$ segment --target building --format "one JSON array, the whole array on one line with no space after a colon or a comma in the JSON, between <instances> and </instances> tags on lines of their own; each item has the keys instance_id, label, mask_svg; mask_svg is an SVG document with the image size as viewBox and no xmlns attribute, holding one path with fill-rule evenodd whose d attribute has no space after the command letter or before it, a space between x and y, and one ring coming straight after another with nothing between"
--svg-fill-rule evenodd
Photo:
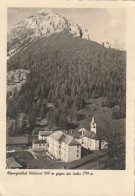
<instances>
[{"instance_id":1,"label":"building","mask_svg":"<svg viewBox=\"0 0 135 196\"><path fill-rule=\"evenodd\" d=\"M32 145L32 150L35 151L44 151L48 150L48 145L46 140L37 140L33 142Z\"/></svg>"},{"instance_id":2,"label":"building","mask_svg":"<svg viewBox=\"0 0 135 196\"><path fill-rule=\"evenodd\" d=\"M13 149L17 149L21 147L21 148L24 147L28 146L28 137L21 136L15 137L8 137L7 135L6 142L7 150L10 149L10 150Z\"/></svg>"},{"instance_id":3,"label":"building","mask_svg":"<svg viewBox=\"0 0 135 196\"><path fill-rule=\"evenodd\" d=\"M61 131L56 131L48 137L48 141L49 147L48 149L49 153L57 159L61 159L62 161L67 162L73 161L81 158L81 147L80 143L71 136L66 134Z\"/></svg>"},{"instance_id":4,"label":"building","mask_svg":"<svg viewBox=\"0 0 135 196\"><path fill-rule=\"evenodd\" d=\"M73 137L74 139L78 140L80 138L81 134L81 133L75 130L76 131L69 131L68 134L69 135Z\"/></svg>"},{"instance_id":5,"label":"building","mask_svg":"<svg viewBox=\"0 0 135 196\"><path fill-rule=\"evenodd\" d=\"M83 147L91 150L99 150L99 141L96 134L94 132L86 130L84 133L83 131L83 133L80 137L78 141L80 142Z\"/></svg>"},{"instance_id":6,"label":"building","mask_svg":"<svg viewBox=\"0 0 135 196\"><path fill-rule=\"evenodd\" d=\"M7 158L6 163L6 169L21 169L24 167L13 158L15 157L9 157L11 158Z\"/></svg>"},{"instance_id":7,"label":"building","mask_svg":"<svg viewBox=\"0 0 135 196\"><path fill-rule=\"evenodd\" d=\"M70 162L81 158L81 146L78 141L73 138L73 137L69 135L65 135L65 136L62 141L61 146L61 160L65 162Z\"/></svg>"},{"instance_id":8,"label":"building","mask_svg":"<svg viewBox=\"0 0 135 196\"><path fill-rule=\"evenodd\" d=\"M33 129L32 134L34 136L38 136L39 132L40 131L44 131L44 128L38 127L37 127Z\"/></svg>"},{"instance_id":9,"label":"building","mask_svg":"<svg viewBox=\"0 0 135 196\"><path fill-rule=\"evenodd\" d=\"M54 156L56 159L60 159L61 157L61 141L63 136L63 132L61 131L57 131L55 132L48 137L48 142L49 146L48 150L50 154Z\"/></svg>"},{"instance_id":10,"label":"building","mask_svg":"<svg viewBox=\"0 0 135 196\"><path fill-rule=\"evenodd\" d=\"M87 130L84 128L79 129L81 130L77 130L82 133L82 134L78 140L83 147L87 149L89 149L93 151L94 150L100 150L108 148L108 143L106 141L102 140L99 139L97 135L97 128L96 123L94 118L93 116L90 126L91 127L90 130Z\"/></svg>"},{"instance_id":11,"label":"building","mask_svg":"<svg viewBox=\"0 0 135 196\"><path fill-rule=\"evenodd\" d=\"M52 131L39 131L38 136L38 140L46 140L48 136L52 134Z\"/></svg>"},{"instance_id":12,"label":"building","mask_svg":"<svg viewBox=\"0 0 135 196\"><path fill-rule=\"evenodd\" d=\"M108 142L104 141L106 140L101 140L100 143L100 148L101 150L106 149L108 149Z\"/></svg>"},{"instance_id":13,"label":"building","mask_svg":"<svg viewBox=\"0 0 135 196\"><path fill-rule=\"evenodd\" d=\"M7 137L6 144L9 145L27 145L28 143L28 137L20 136L16 137Z\"/></svg>"},{"instance_id":14,"label":"building","mask_svg":"<svg viewBox=\"0 0 135 196\"><path fill-rule=\"evenodd\" d=\"M96 130L97 132L96 127L96 123L93 115L91 123L91 132L94 132L96 135Z\"/></svg>"}]
</instances>

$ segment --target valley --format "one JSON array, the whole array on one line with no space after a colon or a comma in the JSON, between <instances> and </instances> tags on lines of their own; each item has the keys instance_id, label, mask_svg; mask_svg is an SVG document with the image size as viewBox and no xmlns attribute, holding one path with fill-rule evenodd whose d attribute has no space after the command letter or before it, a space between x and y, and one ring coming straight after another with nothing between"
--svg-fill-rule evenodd
<instances>
[{"instance_id":1,"label":"valley","mask_svg":"<svg viewBox=\"0 0 135 196\"><path fill-rule=\"evenodd\" d=\"M45 131L54 133L60 130L65 134L68 134L78 141L80 134L78 130L82 128L90 130L92 116L96 121L97 131L96 133L100 141L106 141L109 147L105 150L91 152L91 151L81 154L82 158L75 161L76 168L82 169L84 164L84 169L98 169L97 164L99 160L102 162L99 169L125 169L125 138L126 132L125 128L126 114L126 51L117 50L110 47L108 48L94 41L90 40L89 32L78 25L70 21L56 13L48 10L42 10L34 16L31 16L12 27L8 33L7 54L8 58L7 63L7 138L22 138L27 137L28 141L23 151L16 152L10 155L21 157L24 152L24 162L29 165L29 155L28 148L32 149L33 142L37 139L40 131ZM47 163L46 168L54 168L64 166L56 161L56 164L47 161L43 153L41 161L39 157L39 167L37 160L30 161L31 166L27 168L41 168ZM100 156L97 159L92 157L91 153L93 153L93 157ZM89 157L93 162L90 163ZM87 153L89 158L87 160Z\"/></svg>"}]
</instances>

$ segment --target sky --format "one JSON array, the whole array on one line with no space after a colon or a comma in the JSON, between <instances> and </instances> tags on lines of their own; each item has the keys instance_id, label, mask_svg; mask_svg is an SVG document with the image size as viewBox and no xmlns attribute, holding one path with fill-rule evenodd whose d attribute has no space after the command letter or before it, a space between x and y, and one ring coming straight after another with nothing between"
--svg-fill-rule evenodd
<instances>
[{"instance_id":1,"label":"sky","mask_svg":"<svg viewBox=\"0 0 135 196\"><path fill-rule=\"evenodd\" d=\"M125 44L126 46L126 10L124 9L118 9L90 8L55 8L57 9L48 8L59 14L76 23L80 26L85 29L88 29L89 35L91 40L96 41L100 43L102 43L102 41L108 41L111 43L115 40L116 40L121 44ZM40 9L41 8L8 8L8 15L7 17L8 21L7 26L8 24L8 30L12 25L16 24L24 19L29 16L36 14Z\"/></svg>"}]
</instances>

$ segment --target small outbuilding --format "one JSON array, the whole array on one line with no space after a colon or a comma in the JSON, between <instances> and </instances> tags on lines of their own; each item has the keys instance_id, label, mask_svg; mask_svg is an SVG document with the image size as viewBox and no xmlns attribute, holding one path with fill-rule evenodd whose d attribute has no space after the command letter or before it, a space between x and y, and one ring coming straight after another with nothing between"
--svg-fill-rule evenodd
<instances>
[{"instance_id":1,"label":"small outbuilding","mask_svg":"<svg viewBox=\"0 0 135 196\"><path fill-rule=\"evenodd\" d=\"M46 140L48 136L52 134L52 131L39 131L38 136L38 140Z\"/></svg>"},{"instance_id":2,"label":"small outbuilding","mask_svg":"<svg viewBox=\"0 0 135 196\"><path fill-rule=\"evenodd\" d=\"M33 142L32 145L32 150L35 151L46 151L48 149L48 145L46 140L37 140Z\"/></svg>"},{"instance_id":3,"label":"small outbuilding","mask_svg":"<svg viewBox=\"0 0 135 196\"><path fill-rule=\"evenodd\" d=\"M9 157L11 158L7 158L6 163L6 168L9 169L22 169L23 167L21 164L16 161L14 157Z\"/></svg>"}]
</instances>

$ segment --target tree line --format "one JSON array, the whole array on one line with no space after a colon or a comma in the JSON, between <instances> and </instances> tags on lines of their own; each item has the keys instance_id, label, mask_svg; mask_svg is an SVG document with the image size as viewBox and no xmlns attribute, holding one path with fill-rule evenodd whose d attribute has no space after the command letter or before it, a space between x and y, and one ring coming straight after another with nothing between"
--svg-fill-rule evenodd
<instances>
[{"instance_id":1,"label":"tree line","mask_svg":"<svg viewBox=\"0 0 135 196\"><path fill-rule=\"evenodd\" d=\"M28 53L24 55L17 55L9 60L7 69L10 70L21 69L19 68L30 70L30 74L28 75L27 82L23 84L20 91L14 91L12 99L7 99L7 116L12 119L16 119L19 113L22 112L26 115L28 121L31 127L35 123L37 118L40 117L41 119L46 118L53 124L62 128L65 128L69 122L77 121L77 111L85 107L90 98L96 98L103 97L102 107L109 107L120 106L117 111L113 112L112 117L116 119L125 118L126 108L126 52L113 49L108 49L94 42L78 39L73 45L71 40L67 43L68 47L62 45L62 48L60 42L56 41L56 43L49 48L42 48L42 50L31 53ZM54 107L49 109L48 103L52 103ZM60 47L55 47L58 43Z\"/></svg>"}]
</instances>

